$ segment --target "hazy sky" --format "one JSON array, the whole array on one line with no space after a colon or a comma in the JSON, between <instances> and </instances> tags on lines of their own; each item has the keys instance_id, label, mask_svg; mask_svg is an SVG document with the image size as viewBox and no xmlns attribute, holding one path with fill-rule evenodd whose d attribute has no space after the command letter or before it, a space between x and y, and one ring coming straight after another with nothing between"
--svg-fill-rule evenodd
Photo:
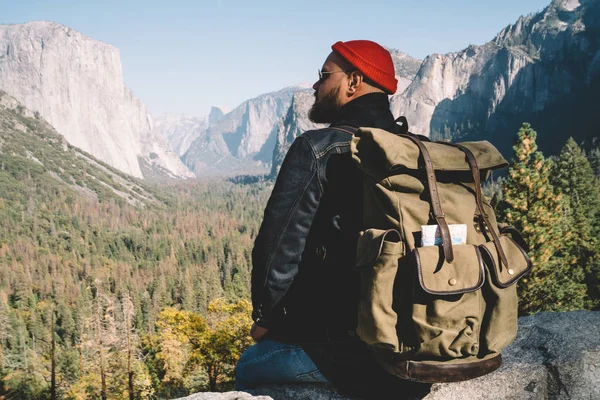
<instances>
[{"instance_id":1,"label":"hazy sky","mask_svg":"<svg viewBox=\"0 0 600 400\"><path fill-rule=\"evenodd\" d=\"M461 50L470 44L482 44L492 39L499 31L522 15L539 11L549 4L550 0L370 0L360 2L335 0L280 1L268 0L155 1L149 0L0 0L0 23L22 23L37 20L46 20L58 22L89 36L119 48L126 83L154 114L169 112L200 116L207 115L211 105L223 105L232 108L257 95L300 83L313 82L333 43L339 40L368 39L399 50L421 59L431 53L444 53Z\"/></svg>"}]
</instances>

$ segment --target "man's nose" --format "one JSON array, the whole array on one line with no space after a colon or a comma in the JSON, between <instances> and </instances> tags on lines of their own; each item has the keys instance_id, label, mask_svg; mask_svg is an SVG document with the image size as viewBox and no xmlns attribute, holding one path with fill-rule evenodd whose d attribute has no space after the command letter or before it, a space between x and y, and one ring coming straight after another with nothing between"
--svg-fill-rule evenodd
<instances>
[{"instance_id":1,"label":"man's nose","mask_svg":"<svg viewBox=\"0 0 600 400\"><path fill-rule=\"evenodd\" d=\"M320 84L320 80L318 80L313 84L312 88L313 88L316 92Z\"/></svg>"}]
</instances>

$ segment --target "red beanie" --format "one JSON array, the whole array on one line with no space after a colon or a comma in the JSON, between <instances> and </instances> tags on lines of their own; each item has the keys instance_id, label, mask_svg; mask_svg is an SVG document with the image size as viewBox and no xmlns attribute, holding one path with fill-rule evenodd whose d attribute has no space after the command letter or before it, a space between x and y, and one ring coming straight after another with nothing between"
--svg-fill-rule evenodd
<instances>
[{"instance_id":1,"label":"red beanie","mask_svg":"<svg viewBox=\"0 0 600 400\"><path fill-rule=\"evenodd\" d=\"M395 77L395 72L393 62L390 53L380 45L374 42L366 40L355 40L344 42L338 41L331 48L360 71L372 81L385 89L388 94L394 94L397 89L397 85L398 81Z\"/></svg>"}]
</instances>

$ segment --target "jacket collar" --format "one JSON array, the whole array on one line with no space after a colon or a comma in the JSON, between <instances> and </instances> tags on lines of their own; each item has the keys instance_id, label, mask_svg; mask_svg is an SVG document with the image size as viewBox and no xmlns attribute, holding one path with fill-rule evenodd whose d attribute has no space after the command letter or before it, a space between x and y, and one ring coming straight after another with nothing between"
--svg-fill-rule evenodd
<instances>
[{"instance_id":1,"label":"jacket collar","mask_svg":"<svg viewBox=\"0 0 600 400\"><path fill-rule=\"evenodd\" d=\"M389 108L390 106L387 93L370 93L359 97L344 105L340 110L341 118L330 126L337 126L348 125L356 127L372 127L390 130L395 124L394 118Z\"/></svg>"}]
</instances>

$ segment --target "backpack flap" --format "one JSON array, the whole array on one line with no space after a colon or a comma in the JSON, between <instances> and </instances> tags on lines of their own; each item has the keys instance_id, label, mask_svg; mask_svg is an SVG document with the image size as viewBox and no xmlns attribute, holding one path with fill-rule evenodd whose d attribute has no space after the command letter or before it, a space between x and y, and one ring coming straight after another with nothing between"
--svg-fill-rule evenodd
<instances>
[{"instance_id":1,"label":"backpack flap","mask_svg":"<svg viewBox=\"0 0 600 400\"><path fill-rule=\"evenodd\" d=\"M479 246L490 271L492 279L495 285L501 288L505 288L510 286L516 282L530 271L532 267L532 262L523 249L518 245L514 239L506 235L500 235L500 244L507 258L508 266L504 265L500 263L497 251L493 243L489 242Z\"/></svg>"},{"instance_id":2,"label":"backpack flap","mask_svg":"<svg viewBox=\"0 0 600 400\"><path fill-rule=\"evenodd\" d=\"M419 281L420 285L425 292L434 295L453 295L476 291L481 288L484 282L484 266L481 254L477 246L468 245L453 245L454 256L455 256L453 263L446 263L441 246L430 246L415 248L414 253Z\"/></svg>"},{"instance_id":3,"label":"backpack flap","mask_svg":"<svg viewBox=\"0 0 600 400\"><path fill-rule=\"evenodd\" d=\"M392 173L403 168L417 170L420 150L410 139L376 128L359 128L351 142L351 152L353 158L361 168L372 175ZM465 159L465 154L460 150L442 143L428 142L422 142L429 152L435 171L469 171L469 166ZM498 169L506 167L508 163L494 146L487 141L478 141L476 142L465 142L461 144L473 152L481 171Z\"/></svg>"}]
</instances>

